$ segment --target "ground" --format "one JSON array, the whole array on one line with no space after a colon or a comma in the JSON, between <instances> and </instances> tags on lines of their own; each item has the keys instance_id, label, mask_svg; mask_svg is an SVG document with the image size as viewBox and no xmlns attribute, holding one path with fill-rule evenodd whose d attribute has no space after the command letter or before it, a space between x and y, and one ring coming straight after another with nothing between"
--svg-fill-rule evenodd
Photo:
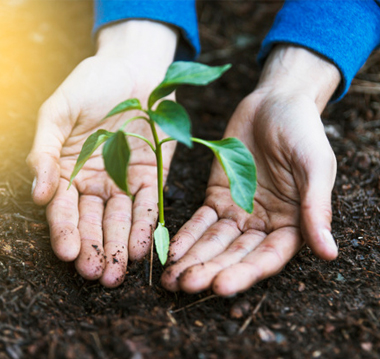
<instances>
[{"instance_id":1,"label":"ground","mask_svg":"<svg viewBox=\"0 0 380 359\"><path fill-rule=\"evenodd\" d=\"M322 115L326 131L338 159L338 174L333 194L333 233L339 245L339 258L331 263L316 259L307 248L303 249L280 274L256 285L247 292L228 299L216 297L210 292L194 295L168 293L158 282L162 269L155 255L154 262L153 285L149 286L149 258L139 263L130 263L125 283L116 289L105 289L96 282L87 282L77 275L72 264L59 262L51 250L44 210L31 203L30 194L32 178L25 166L25 158L31 146L38 108L80 60L92 54L94 49L91 37L92 3L88 1L18 1L0 2L0 220L0 359L37 358L200 358L380 358L380 274L378 270L380 251L380 129L379 52L373 55L359 74L349 94L339 103L330 105ZM179 100L191 113L195 135L208 139L220 139L229 117L240 100L254 88L260 71L254 60L260 43L282 3L271 1L204 1L198 3L203 51L200 61L210 64L233 63L233 69L212 86L200 90L187 88L180 91ZM167 223L172 235L202 203L212 156L207 150L197 146L191 151L179 145L166 190Z\"/></svg>"}]
</instances>

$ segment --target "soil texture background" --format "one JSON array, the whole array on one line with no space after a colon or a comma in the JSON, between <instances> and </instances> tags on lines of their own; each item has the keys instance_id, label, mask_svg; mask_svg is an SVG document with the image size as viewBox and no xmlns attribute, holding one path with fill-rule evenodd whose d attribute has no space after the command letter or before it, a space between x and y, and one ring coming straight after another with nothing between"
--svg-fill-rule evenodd
<instances>
[{"instance_id":1,"label":"soil texture background","mask_svg":"<svg viewBox=\"0 0 380 359\"><path fill-rule=\"evenodd\" d=\"M0 359L45 358L87 358L92 359L133 358L187 358L195 359L244 358L380 358L380 265L380 52L374 53L357 76L349 93L341 102L329 105L322 115L327 134L337 157L338 173L333 195L333 234L339 245L339 258L332 262L324 262L314 257L306 247L277 275L232 298L219 298L209 292L193 295L166 292L158 282L163 269L154 255L153 285L149 287L149 257L140 263L130 263L125 282L117 289L106 289L97 283L83 280L76 272L73 264L60 262L51 251L44 209L33 204L30 197L32 178L25 165L25 158L31 146L39 107L80 61L95 52L91 34L93 4L89 1L20 1L0 2L0 301ZM198 5L202 48L201 62L213 65L232 63L234 67L219 80L206 88L182 88L177 99L190 111L195 135L207 139L220 139L229 118L242 98L254 89L260 70L255 61L261 41L269 29L281 2L271 1L200 1ZM202 203L212 158L211 151L197 146L191 151L179 145L166 189L167 222L172 236Z\"/></svg>"}]
</instances>

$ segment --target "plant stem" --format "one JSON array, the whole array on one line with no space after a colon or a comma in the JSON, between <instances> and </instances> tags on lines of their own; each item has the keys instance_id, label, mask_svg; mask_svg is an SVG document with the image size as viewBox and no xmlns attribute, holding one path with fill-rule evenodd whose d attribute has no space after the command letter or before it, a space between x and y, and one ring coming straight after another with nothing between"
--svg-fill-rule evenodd
<instances>
[{"instance_id":1,"label":"plant stem","mask_svg":"<svg viewBox=\"0 0 380 359\"><path fill-rule=\"evenodd\" d=\"M154 122L150 120L150 124L155 143L156 147L155 151L157 166L157 173L158 195L158 201L159 217L159 221L163 227L164 225L165 227L164 212L164 207L163 184L163 169L162 150L162 146L161 148L162 143L160 143L155 126Z\"/></svg>"},{"instance_id":2,"label":"plant stem","mask_svg":"<svg viewBox=\"0 0 380 359\"><path fill-rule=\"evenodd\" d=\"M171 141L175 141L175 139L171 137L167 137L169 138L166 138L162 140L161 141L160 143L161 145L167 142Z\"/></svg>"},{"instance_id":3,"label":"plant stem","mask_svg":"<svg viewBox=\"0 0 380 359\"><path fill-rule=\"evenodd\" d=\"M154 238L154 232L153 227L154 226L150 225L151 231L151 247L150 260L150 264L149 281L149 286L152 286L152 282L153 264L153 256Z\"/></svg>"},{"instance_id":4,"label":"plant stem","mask_svg":"<svg viewBox=\"0 0 380 359\"><path fill-rule=\"evenodd\" d=\"M191 137L191 141L205 145L205 141L206 143L207 141L197 138L193 137Z\"/></svg>"},{"instance_id":5,"label":"plant stem","mask_svg":"<svg viewBox=\"0 0 380 359\"><path fill-rule=\"evenodd\" d=\"M153 145L149 140L142 136L134 133L125 132L123 133L127 136L135 137L140 139L147 143L153 151L153 152L157 152L156 151Z\"/></svg>"},{"instance_id":6,"label":"plant stem","mask_svg":"<svg viewBox=\"0 0 380 359\"><path fill-rule=\"evenodd\" d=\"M126 120L120 128L120 130L124 130L124 129L130 122L140 119L142 119L148 122L149 124L149 119L147 117L143 116L136 116L131 118L127 120Z\"/></svg>"}]
</instances>

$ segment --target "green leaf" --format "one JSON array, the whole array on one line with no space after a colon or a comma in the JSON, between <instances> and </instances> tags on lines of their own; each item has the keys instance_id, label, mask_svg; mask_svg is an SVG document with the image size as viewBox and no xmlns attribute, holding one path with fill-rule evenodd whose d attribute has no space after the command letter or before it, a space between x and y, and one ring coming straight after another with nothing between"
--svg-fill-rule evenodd
<instances>
[{"instance_id":1,"label":"green leaf","mask_svg":"<svg viewBox=\"0 0 380 359\"><path fill-rule=\"evenodd\" d=\"M130 151L124 132L118 131L108 139L103 148L103 157L106 171L120 189L129 194L127 183L127 168L129 163L130 155Z\"/></svg>"},{"instance_id":2,"label":"green leaf","mask_svg":"<svg viewBox=\"0 0 380 359\"><path fill-rule=\"evenodd\" d=\"M191 123L188 115L184 107L177 103L169 100L165 100L160 103L155 111L149 110L147 112L149 116L154 122L158 124L165 133L170 136L189 147L192 147L191 134Z\"/></svg>"},{"instance_id":3,"label":"green leaf","mask_svg":"<svg viewBox=\"0 0 380 359\"><path fill-rule=\"evenodd\" d=\"M103 119L103 120L110 117L120 113L132 110L142 110L142 108L139 100L134 98L135 99L129 99L120 103L111 110Z\"/></svg>"},{"instance_id":4,"label":"green leaf","mask_svg":"<svg viewBox=\"0 0 380 359\"><path fill-rule=\"evenodd\" d=\"M253 213L253 201L257 183L256 172L256 168L252 154L238 138L226 138L219 141L207 141L199 139L193 139L193 141L203 144L212 150L223 168L229 180L231 194L232 198L236 204L249 213Z\"/></svg>"},{"instance_id":5,"label":"green leaf","mask_svg":"<svg viewBox=\"0 0 380 359\"><path fill-rule=\"evenodd\" d=\"M168 257L169 246L170 240L169 233L166 227L164 227L161 223L157 223L159 224L154 232L154 237L156 249L157 252L161 263L163 266L166 262Z\"/></svg>"},{"instance_id":6,"label":"green leaf","mask_svg":"<svg viewBox=\"0 0 380 359\"><path fill-rule=\"evenodd\" d=\"M150 109L156 101L166 96L175 91L178 86L183 84L192 85L206 85L220 77L223 73L229 69L232 65L228 64L223 66L213 67L198 63L192 62L183 62L179 61L171 64L163 81L154 89L149 98L148 103Z\"/></svg>"},{"instance_id":7,"label":"green leaf","mask_svg":"<svg viewBox=\"0 0 380 359\"><path fill-rule=\"evenodd\" d=\"M88 137L83 145L80 153L71 175L70 180L69 187L70 187L74 179L83 166L87 161L93 153L99 146L110 138L114 133L101 129L96 132L92 134Z\"/></svg>"}]
</instances>

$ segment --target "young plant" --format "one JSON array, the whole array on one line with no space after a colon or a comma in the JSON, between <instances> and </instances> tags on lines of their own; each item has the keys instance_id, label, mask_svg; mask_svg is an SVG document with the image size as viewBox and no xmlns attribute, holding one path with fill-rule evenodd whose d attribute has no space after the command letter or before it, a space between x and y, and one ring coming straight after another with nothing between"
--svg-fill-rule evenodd
<instances>
[{"instance_id":1,"label":"young plant","mask_svg":"<svg viewBox=\"0 0 380 359\"><path fill-rule=\"evenodd\" d=\"M185 109L179 104L170 100L163 100L153 109L157 101L172 93L181 85L206 85L218 78L232 66L230 64L218 67L210 67L200 63L184 62L174 62L169 68L164 79L151 93L148 100L148 108L144 109L138 99L129 99L119 104L110 111L102 121L114 115L133 110L141 111L141 115L128 119L116 133L101 129L89 136L85 142L76 163L70 179L70 185L82 167L96 149L104 143L102 154L106 171L121 190L130 195L127 184L127 173L130 156L130 149L127 141L128 136L136 137L146 142L155 154L157 165L158 207L159 212L158 225L154 232L154 241L161 264L165 264L167 260L170 240L169 233L165 226L164 213L163 172L162 146L167 142L176 140L191 148L193 141L202 144L211 149L222 166L229 180L231 195L235 203L249 213L253 213L253 200L256 187L256 168L252 155L240 140L233 138L226 138L219 141L208 141L191 136L191 122ZM139 134L125 132L124 128L128 123L140 119L146 120L150 127L153 135L154 143ZM156 129L157 124L169 137L159 140Z\"/></svg>"}]
</instances>

